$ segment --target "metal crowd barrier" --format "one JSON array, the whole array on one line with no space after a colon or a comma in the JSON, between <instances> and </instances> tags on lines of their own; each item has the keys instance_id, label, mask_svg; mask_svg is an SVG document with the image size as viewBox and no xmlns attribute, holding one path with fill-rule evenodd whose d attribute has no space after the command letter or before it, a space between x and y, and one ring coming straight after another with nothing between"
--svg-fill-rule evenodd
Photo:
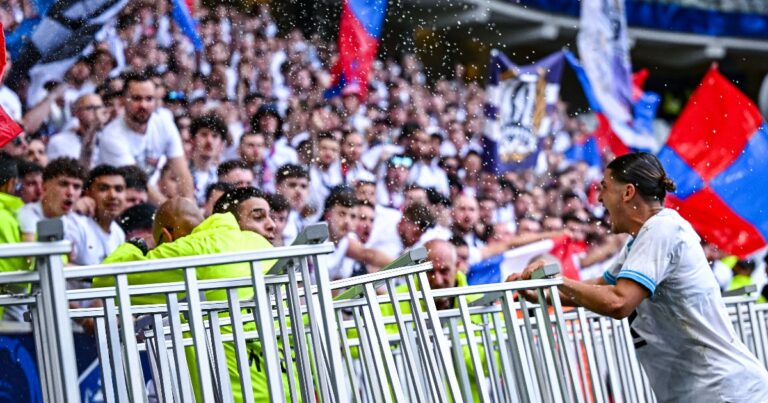
<instances>
[{"instance_id":1,"label":"metal crowd barrier","mask_svg":"<svg viewBox=\"0 0 768 403\"><path fill-rule=\"evenodd\" d=\"M438 312L425 273L432 268L431 263L423 263L428 255L423 247L408 252L379 272L332 282L332 289L342 291L335 299L334 307L339 325L339 336L342 342L345 377L350 385L353 401L396 402L410 401L433 402L461 401L459 386L451 360L447 341L442 332L433 332L440 327ZM393 338L400 341L393 345Z\"/></svg>"},{"instance_id":2,"label":"metal crowd barrier","mask_svg":"<svg viewBox=\"0 0 768 403\"><path fill-rule=\"evenodd\" d=\"M757 291L756 287L753 285L740 289L731 291L724 294L724 301L737 335L740 339L757 358L764 367L768 370L768 304L756 304L758 296L754 295Z\"/></svg>"},{"instance_id":3,"label":"metal crowd barrier","mask_svg":"<svg viewBox=\"0 0 768 403\"><path fill-rule=\"evenodd\" d=\"M340 382L341 363L327 273L320 255L333 252L333 245L325 242L328 227L320 224L307 228L299 238L299 245L266 250L63 269L60 255L68 253L72 245L63 241L0 246L0 257L31 256L36 258L36 271L0 274L0 286L32 282L37 290L32 294L0 296L0 305L27 305L31 308L44 400L50 402L80 402L70 319L93 322L97 337L105 401L125 402L158 401L166 402L227 401L346 401L346 386ZM200 279L195 268L245 262L250 277ZM87 279L98 277L113 277L116 286L65 291L66 280ZM130 275L172 273L179 281L156 284L129 285ZM148 351L151 364L151 374L144 374L139 351ZM139 305L131 300L149 296L159 303ZM278 260L265 276L260 262ZM145 377L151 377L154 390L146 390ZM69 303L91 306L68 310ZM313 293L304 294L304 286L311 284ZM250 375L254 366L258 368L256 377ZM42 239L46 233L44 228L38 231Z\"/></svg>"},{"instance_id":4,"label":"metal crowd barrier","mask_svg":"<svg viewBox=\"0 0 768 403\"><path fill-rule=\"evenodd\" d=\"M324 224L308 227L293 246L257 251L63 269L61 255L69 252L71 244L61 240L60 221L42 222L37 230L44 242L0 246L0 257L28 256L34 258L36 271L0 273L0 306L23 305L29 306L44 402L80 402L71 321L95 328L104 398L108 402L229 402L233 401L374 402L655 402L652 390L637 359L628 321L603 317L582 309L564 309L559 301L557 268L546 265L531 281L431 290L426 273L432 268L424 248L413 249L379 272L330 282L321 255L334 251ZM757 305L753 296L728 296L725 300L738 335L768 368L768 305ZM112 277L116 286L66 291L66 281L97 277ZM200 268L235 263L245 265L241 278L219 278ZM130 285L130 280L134 274L159 275L165 283ZM516 296L523 289L536 291L537 304ZM451 309L437 310L437 302L451 301ZM140 355L148 356L148 365L142 365Z\"/></svg>"}]
</instances>

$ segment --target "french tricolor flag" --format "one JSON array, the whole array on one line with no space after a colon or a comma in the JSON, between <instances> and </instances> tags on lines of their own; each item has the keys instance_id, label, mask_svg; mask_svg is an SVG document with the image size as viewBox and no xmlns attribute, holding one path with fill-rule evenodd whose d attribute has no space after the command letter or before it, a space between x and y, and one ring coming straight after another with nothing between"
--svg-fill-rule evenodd
<instances>
[{"instance_id":1,"label":"french tricolor flag","mask_svg":"<svg viewBox=\"0 0 768 403\"><path fill-rule=\"evenodd\" d=\"M546 239L511 249L504 253L483 260L471 266L467 276L468 285L490 284L504 282L510 274L522 272L529 263L543 255L550 255L558 260L561 265L561 272L563 276L576 280L580 280L580 253L584 251L584 247L567 236L563 235L555 238Z\"/></svg>"},{"instance_id":2,"label":"french tricolor flag","mask_svg":"<svg viewBox=\"0 0 768 403\"><path fill-rule=\"evenodd\" d=\"M337 62L332 69L333 82L324 94L326 99L340 95L345 88L351 87L362 100L367 96L368 73L376 56L386 11L387 0L345 0L340 21L338 43L339 57Z\"/></svg>"}]
</instances>

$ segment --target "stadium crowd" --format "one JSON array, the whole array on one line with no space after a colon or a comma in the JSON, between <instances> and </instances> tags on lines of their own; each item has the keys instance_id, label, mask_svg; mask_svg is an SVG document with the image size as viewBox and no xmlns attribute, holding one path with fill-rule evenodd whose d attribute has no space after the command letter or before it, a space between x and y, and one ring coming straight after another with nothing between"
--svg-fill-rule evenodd
<instances>
[{"instance_id":1,"label":"stadium crowd","mask_svg":"<svg viewBox=\"0 0 768 403\"><path fill-rule=\"evenodd\" d=\"M413 54L374 62L367 87L347 86L339 97L326 100L323 93L331 84L330 68L336 60L335 45L315 36L307 38L298 28L281 33L266 5L249 15L224 6L195 10L204 49L199 55L171 18L168 2L131 1L114 22L104 27L84 56L78 59L59 80L46 83L42 92L29 91L25 85L0 88L0 104L26 131L2 149L0 168L0 234L4 243L34 240L38 220L63 216L66 238L75 243L69 264L86 265L100 263L124 242L131 241L145 250L154 248L158 235L151 232L156 207L178 196L194 199L205 215L233 212L242 230L255 231L276 246L289 245L306 225L326 220L337 251L328 259L332 280L377 270L408 248L438 239L451 242L457 253L459 270L522 245L550 238L559 246L556 257L574 270L567 274L584 279L603 275L626 239L609 233L608 218L598 200L600 171L583 162L566 160L564 150L589 131L583 121L568 116L563 102L556 108L552 133L544 139L537 163L529 170L497 173L484 164L482 147L484 92L482 85L465 80L462 66L456 66L454 76L428 82L423 66ZM716 248L706 247L723 289L729 286L732 275ZM27 13L18 7L2 13L7 27ZM0 270L16 269L24 263L2 260ZM165 240L173 239L176 228L169 227Z\"/></svg>"}]
</instances>

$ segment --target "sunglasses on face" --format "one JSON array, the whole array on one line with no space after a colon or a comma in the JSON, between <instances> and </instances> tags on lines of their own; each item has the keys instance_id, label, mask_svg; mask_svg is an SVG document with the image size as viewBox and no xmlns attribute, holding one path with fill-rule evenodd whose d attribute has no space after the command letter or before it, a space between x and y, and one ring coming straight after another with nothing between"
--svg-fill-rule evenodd
<instances>
[{"instance_id":1,"label":"sunglasses on face","mask_svg":"<svg viewBox=\"0 0 768 403\"><path fill-rule=\"evenodd\" d=\"M389 164L392 167L398 167L411 168L413 165L413 159L409 157L403 156L395 156L390 159Z\"/></svg>"}]
</instances>

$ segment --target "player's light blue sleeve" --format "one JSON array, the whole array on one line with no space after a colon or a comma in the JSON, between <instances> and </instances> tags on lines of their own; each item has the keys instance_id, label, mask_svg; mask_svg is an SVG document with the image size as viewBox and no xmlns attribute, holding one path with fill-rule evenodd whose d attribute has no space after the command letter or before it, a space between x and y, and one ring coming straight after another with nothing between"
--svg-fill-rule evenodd
<instances>
[{"instance_id":1,"label":"player's light blue sleeve","mask_svg":"<svg viewBox=\"0 0 768 403\"><path fill-rule=\"evenodd\" d=\"M647 289L653 295L657 287L669 274L680 239L677 235L678 231L671 228L667 230L649 230L639 234L629 246L626 259L622 265L620 271L616 276L616 280L624 278L634 281Z\"/></svg>"}]
</instances>

